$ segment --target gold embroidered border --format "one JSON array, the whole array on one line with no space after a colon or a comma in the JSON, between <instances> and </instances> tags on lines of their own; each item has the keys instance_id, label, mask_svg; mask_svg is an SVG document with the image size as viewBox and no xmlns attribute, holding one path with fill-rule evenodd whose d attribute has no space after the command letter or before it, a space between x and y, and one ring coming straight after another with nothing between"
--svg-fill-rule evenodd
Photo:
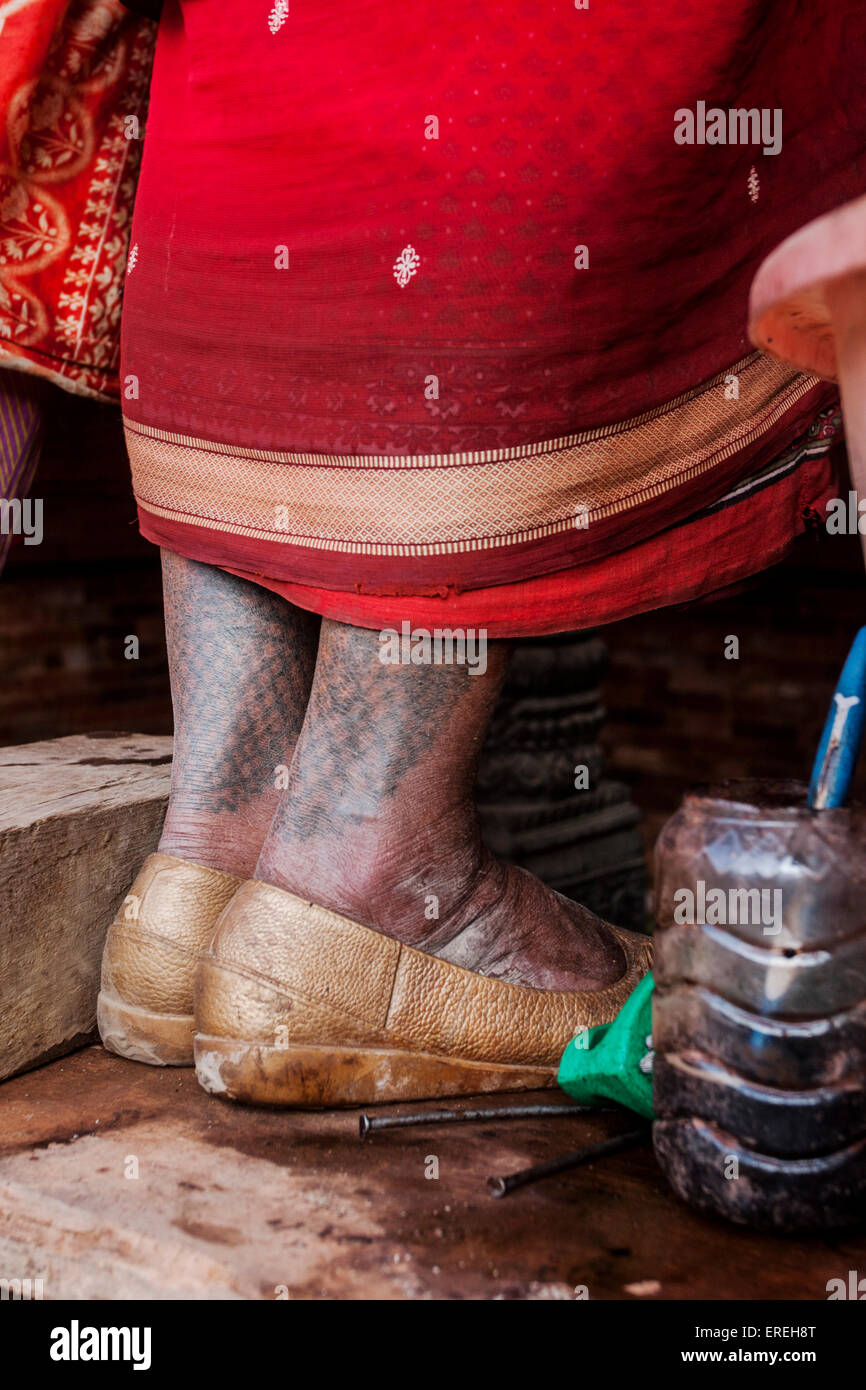
<instances>
[{"instance_id":1,"label":"gold embroidered border","mask_svg":"<svg viewBox=\"0 0 866 1390\"><path fill-rule=\"evenodd\" d=\"M171 433L126 420L126 432L136 495L143 508L157 516L251 538L366 555L435 555L497 548L589 526L593 521L631 509L706 472L766 433L817 382L756 352L692 391L630 420L554 440L497 450L442 455L348 456L253 450ZM739 399L725 399L725 379L732 374L739 378Z\"/></svg>"}]
</instances>

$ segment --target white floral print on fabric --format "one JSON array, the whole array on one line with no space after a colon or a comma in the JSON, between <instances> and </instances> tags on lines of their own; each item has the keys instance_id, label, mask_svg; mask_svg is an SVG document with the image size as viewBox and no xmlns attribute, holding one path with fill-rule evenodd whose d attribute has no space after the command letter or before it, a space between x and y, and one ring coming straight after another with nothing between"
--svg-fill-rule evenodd
<instances>
[{"instance_id":1,"label":"white floral print on fabric","mask_svg":"<svg viewBox=\"0 0 866 1390\"><path fill-rule=\"evenodd\" d=\"M268 16L268 26L272 35L276 35L287 21L289 17L289 5L288 0L276 0Z\"/></svg>"},{"instance_id":2,"label":"white floral print on fabric","mask_svg":"<svg viewBox=\"0 0 866 1390\"><path fill-rule=\"evenodd\" d=\"M420 264L420 258L414 247L408 245L401 252L393 266L393 272L399 286L403 288L408 284L411 278L415 275Z\"/></svg>"}]
</instances>

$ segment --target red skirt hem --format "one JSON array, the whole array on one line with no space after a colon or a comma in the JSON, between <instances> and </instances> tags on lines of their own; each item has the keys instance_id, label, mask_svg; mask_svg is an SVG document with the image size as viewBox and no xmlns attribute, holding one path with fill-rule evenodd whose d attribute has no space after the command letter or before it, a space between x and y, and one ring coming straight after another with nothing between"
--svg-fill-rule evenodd
<instances>
[{"instance_id":1,"label":"red skirt hem","mask_svg":"<svg viewBox=\"0 0 866 1390\"><path fill-rule=\"evenodd\" d=\"M741 582L783 559L799 535L826 515L826 504L840 486L835 450L766 473L680 525L672 526L613 554L560 571L515 582L462 591L444 586L438 594L373 594L362 590L327 589L257 574L226 564L220 566L283 596L297 606L346 624L374 629L397 627L404 621L429 629L445 627L484 628L489 638L528 637L599 626L655 609L700 600ZM173 528L170 542L146 514L141 512L141 531L150 539L195 560L214 563L206 537L195 527Z\"/></svg>"}]
</instances>

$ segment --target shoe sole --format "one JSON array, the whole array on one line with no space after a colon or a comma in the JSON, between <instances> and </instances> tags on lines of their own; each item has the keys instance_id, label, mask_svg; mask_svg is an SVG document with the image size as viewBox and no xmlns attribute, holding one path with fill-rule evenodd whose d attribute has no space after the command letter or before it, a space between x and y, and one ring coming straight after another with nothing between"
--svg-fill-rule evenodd
<instances>
[{"instance_id":1,"label":"shoe sole","mask_svg":"<svg viewBox=\"0 0 866 1390\"><path fill-rule=\"evenodd\" d=\"M556 1068L498 1065L405 1050L300 1046L276 1047L196 1033L194 1047L198 1083L213 1096L260 1106L313 1109L361 1106L383 1103L546 1088L556 1085Z\"/></svg>"},{"instance_id":2,"label":"shoe sole","mask_svg":"<svg viewBox=\"0 0 866 1390\"><path fill-rule=\"evenodd\" d=\"M190 1067L194 1065L193 1040L195 1029L195 1023L193 1014L175 1015L155 1012L132 1006L102 990L97 1001L97 1020L101 1040L106 1049L124 1058L156 1066L181 1066Z\"/></svg>"}]
</instances>

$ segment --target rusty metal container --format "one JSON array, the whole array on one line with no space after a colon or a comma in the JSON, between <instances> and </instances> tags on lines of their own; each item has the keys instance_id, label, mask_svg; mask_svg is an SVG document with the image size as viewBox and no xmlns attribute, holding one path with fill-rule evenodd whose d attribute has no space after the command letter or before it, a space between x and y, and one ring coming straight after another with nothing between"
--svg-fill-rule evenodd
<instances>
[{"instance_id":1,"label":"rusty metal container","mask_svg":"<svg viewBox=\"0 0 866 1390\"><path fill-rule=\"evenodd\" d=\"M854 805L819 812L809 809L804 783L755 781L721 784L691 793L663 829L656 847L655 909L657 925L653 1022L655 1151L675 1191L688 1202L741 1223L782 1232L840 1228L866 1220L866 808Z\"/></svg>"}]
</instances>

